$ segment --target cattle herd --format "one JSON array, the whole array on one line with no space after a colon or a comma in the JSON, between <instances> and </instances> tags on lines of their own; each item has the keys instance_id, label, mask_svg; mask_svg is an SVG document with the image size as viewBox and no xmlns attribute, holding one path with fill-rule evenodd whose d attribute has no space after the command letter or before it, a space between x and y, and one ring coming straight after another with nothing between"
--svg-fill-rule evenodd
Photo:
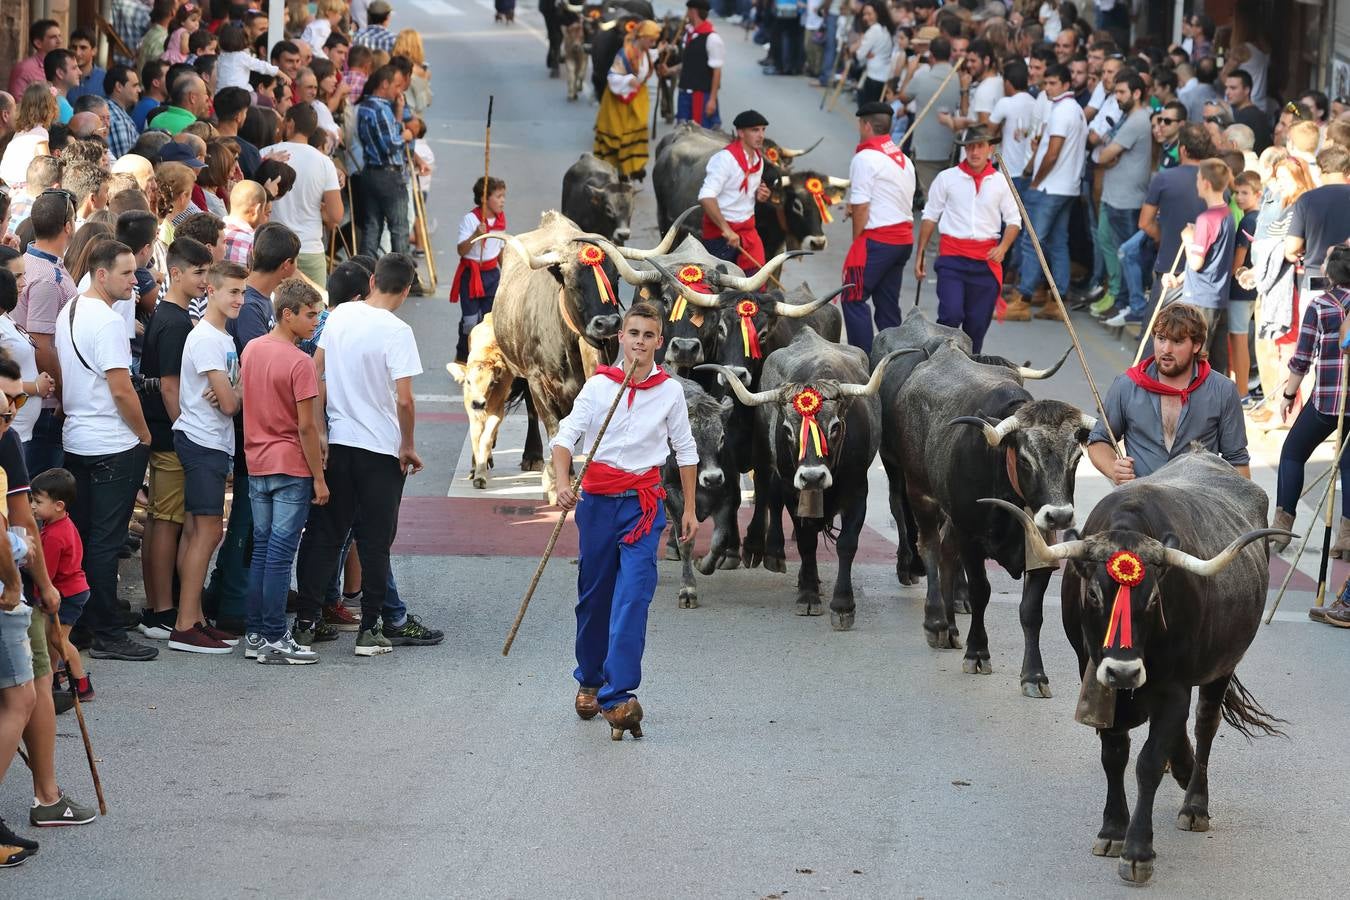
<instances>
[{"instance_id":1,"label":"cattle herd","mask_svg":"<svg viewBox=\"0 0 1350 900\"><path fill-rule=\"evenodd\" d=\"M512 391L528 403L531 427L522 465L542 471L548 501L557 496L536 424L552 437L595 364L615 359L623 306L620 286L664 309L664 364L682 383L699 452L695 513L714 522L711 546L703 558L671 537L667 554L683 562L679 606L699 606L696 577L742 566L787 572L783 512L789 515L800 557L795 610L805 617L824 613L816 551L822 535L834 542L839 565L828 607L835 630L852 628L856 613L851 570L867 508L868 473L879 454L889 482L889 505L899 533L895 575L902 586L928 579L923 628L930 647L962 648L956 613L970 612L962 671L990 674L991 650L984 617L991 592L984 561L993 560L1023 584L1021 689L1028 698L1052 696L1039 645L1044 591L1063 562L1063 623L1083 677L1077 718L1098 728L1108 786L1105 811L1092 853L1120 857L1120 877L1142 883L1152 875L1152 803L1166 770L1186 791L1176 826L1197 832L1208 829L1207 760L1220 715L1244 733L1278 733L1278 725L1233 676L1256 631L1269 583L1267 530L1267 496L1216 456L1197 450L1107 496L1075 534L1075 472L1095 419L1068 402L1033 399L1024 382L1053 376L1066 358L1043 370L972 352L968 337L912 311L902 325L879 334L871 355L840 342L842 318L833 292L817 297L805 283L791 292L768 284L800 246L824 247L819 218L797 229L790 167L798 154L773 144L775 175L788 229L768 250L774 257L753 277L710 255L697 238L699 209L693 201L705 162L729 137L685 125L660 142L653 174L663 238L655 248L628 247L632 191L589 154L567 172L560 211L547 211L533 231L507 236L493 315L472 332L470 362L455 369L473 427L473 484L486 486L494 433ZM1137 761L1138 798L1132 817L1123 792L1130 729L1149 721L1150 730ZM671 521L678 522L685 503L673 457L664 472ZM738 525L742 475L753 475L754 509L743 536ZM1193 748L1185 729L1195 686L1200 687ZM817 175L837 200L847 183ZM807 197L797 213L818 208Z\"/></svg>"}]
</instances>

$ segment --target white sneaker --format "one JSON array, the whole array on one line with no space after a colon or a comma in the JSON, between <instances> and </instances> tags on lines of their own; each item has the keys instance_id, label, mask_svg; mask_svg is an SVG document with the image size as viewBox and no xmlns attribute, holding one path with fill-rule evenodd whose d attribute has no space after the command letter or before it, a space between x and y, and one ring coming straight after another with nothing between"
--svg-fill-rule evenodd
<instances>
[{"instance_id":1,"label":"white sneaker","mask_svg":"<svg viewBox=\"0 0 1350 900\"><path fill-rule=\"evenodd\" d=\"M244 637L244 659L257 659L260 651L266 643L265 639L260 635L256 633L247 633Z\"/></svg>"},{"instance_id":2,"label":"white sneaker","mask_svg":"<svg viewBox=\"0 0 1350 900\"><path fill-rule=\"evenodd\" d=\"M319 659L318 654L310 648L296 644L289 630L280 640L264 642L258 652L257 659L260 664L287 665L303 665L317 663Z\"/></svg>"},{"instance_id":3,"label":"white sneaker","mask_svg":"<svg viewBox=\"0 0 1350 900\"><path fill-rule=\"evenodd\" d=\"M1127 322L1128 310L1122 310L1110 319L1104 320L1104 324L1108 327L1115 328L1123 327Z\"/></svg>"}]
</instances>

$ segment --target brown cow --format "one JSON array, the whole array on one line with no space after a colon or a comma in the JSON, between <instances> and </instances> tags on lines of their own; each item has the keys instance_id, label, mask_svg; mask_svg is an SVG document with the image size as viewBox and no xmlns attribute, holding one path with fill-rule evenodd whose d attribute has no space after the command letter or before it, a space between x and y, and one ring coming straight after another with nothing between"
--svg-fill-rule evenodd
<instances>
[{"instance_id":1,"label":"brown cow","mask_svg":"<svg viewBox=\"0 0 1350 900\"><path fill-rule=\"evenodd\" d=\"M493 466L492 456L499 428L513 394L514 375L510 370L497 344L492 322L492 314L488 313L470 332L468 363L448 363L446 367L450 375L462 386L464 406L469 419L473 465L470 475L474 488L486 489L488 472ZM529 434L537 435L536 421L532 408L529 412ZM526 461L521 468L530 469L539 467Z\"/></svg>"}]
</instances>

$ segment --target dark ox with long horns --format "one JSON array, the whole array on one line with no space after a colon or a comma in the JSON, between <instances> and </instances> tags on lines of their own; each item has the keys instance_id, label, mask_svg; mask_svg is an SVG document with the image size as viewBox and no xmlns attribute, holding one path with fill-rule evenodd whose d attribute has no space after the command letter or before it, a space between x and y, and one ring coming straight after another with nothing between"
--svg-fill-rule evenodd
<instances>
[{"instance_id":1,"label":"dark ox with long horns","mask_svg":"<svg viewBox=\"0 0 1350 900\"><path fill-rule=\"evenodd\" d=\"M1013 578L1021 579L1028 563L1021 529L978 504L981 497L997 497L1032 509L1037 525L1051 531L1073 525L1075 472L1094 420L1072 405L1053 400L1034 400L1023 386L1020 373L1004 365L989 365L972 360L955 341L942 344L910 373L897 393L885 396L889 423L884 439L888 471L900 470L900 483L915 521L928 579L924 627L930 647L960 648L955 616L957 572L965 571L972 615L963 667L965 673L992 673L984 615L991 594L984 560L995 559ZM1021 679L1023 694L1032 697L1051 696L1039 648L1043 598L1051 572L1035 568L1024 587L1020 615L1025 639ZM904 527L904 514L896 516L897 527ZM892 510L897 507L892 480Z\"/></svg>"},{"instance_id":2,"label":"dark ox with long horns","mask_svg":"<svg viewBox=\"0 0 1350 900\"><path fill-rule=\"evenodd\" d=\"M598 355L611 359L622 316L617 296L618 272L601 251L579 240L582 234L575 224L556 211L544 212L539 228L518 236L494 232L490 237L505 239L509 250L502 254L501 277L494 305L494 329L498 347L511 370L527 380L537 413L550 439L556 433L560 420L570 412L575 398L593 367L587 360ZM551 468L543 467L543 484L550 502L557 497Z\"/></svg>"},{"instance_id":3,"label":"dark ox with long horns","mask_svg":"<svg viewBox=\"0 0 1350 900\"><path fill-rule=\"evenodd\" d=\"M820 615L821 601L816 552L820 532L829 532L837 515L841 519L837 537L838 573L830 606L833 627L841 631L852 627L856 614L851 570L866 512L869 468L876 455L880 439L880 402L877 394L889 359L884 361L869 375L865 353L857 348L832 343L806 328L786 347L774 351L765 361L760 390L751 392L732 371L716 365L740 403L755 410L754 451L756 477L755 510L741 552L748 567L763 564L772 571L786 572L782 515L784 504L792 517L800 560L797 602L798 615Z\"/></svg>"},{"instance_id":4,"label":"dark ox with long horns","mask_svg":"<svg viewBox=\"0 0 1350 900\"><path fill-rule=\"evenodd\" d=\"M1268 714L1237 679L1234 671L1257 633L1269 583L1269 552L1264 538L1293 535L1266 527L1268 499L1264 491L1215 454L1197 448L1173 460L1153 474L1119 486L1099 502L1086 521L1083 536L1048 546L1035 524L1020 507L995 498L987 501L1008 511L994 514L1023 530L1030 555L1049 564L1067 560L1062 593L1065 632L1078 657L1080 671L1108 691L1098 731L1107 786L1103 823L1091 850L1098 856L1119 856L1118 875L1134 884L1148 881L1153 874L1153 808L1156 791L1167 768L1186 792L1175 825L1186 832L1209 830L1208 760L1221 717L1245 735L1278 733L1281 721ZM1129 758L1129 730L1149 721L1149 733L1136 761L1138 796L1132 817L1127 804L1123 778ZM1199 688L1193 749L1185 728L1194 687Z\"/></svg>"},{"instance_id":5,"label":"dark ox with long horns","mask_svg":"<svg viewBox=\"0 0 1350 900\"><path fill-rule=\"evenodd\" d=\"M612 164L586 152L564 173L561 196L561 211L583 231L599 234L621 245L631 236L631 219L635 187L621 180L618 171Z\"/></svg>"}]
</instances>

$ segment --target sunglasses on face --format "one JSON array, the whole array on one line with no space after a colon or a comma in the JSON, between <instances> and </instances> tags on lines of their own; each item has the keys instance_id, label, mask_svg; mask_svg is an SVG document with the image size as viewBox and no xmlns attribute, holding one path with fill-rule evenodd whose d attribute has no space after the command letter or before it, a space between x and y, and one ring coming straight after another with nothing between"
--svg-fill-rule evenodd
<instances>
[{"instance_id":1,"label":"sunglasses on face","mask_svg":"<svg viewBox=\"0 0 1350 900\"><path fill-rule=\"evenodd\" d=\"M17 413L26 403L29 398L27 393L22 391L17 394L11 394L5 393L4 395L12 407L12 413Z\"/></svg>"},{"instance_id":2,"label":"sunglasses on face","mask_svg":"<svg viewBox=\"0 0 1350 900\"><path fill-rule=\"evenodd\" d=\"M1172 118L1161 116L1157 116L1156 120L1159 124L1168 125L1178 124L1182 120L1178 118Z\"/></svg>"}]
</instances>

